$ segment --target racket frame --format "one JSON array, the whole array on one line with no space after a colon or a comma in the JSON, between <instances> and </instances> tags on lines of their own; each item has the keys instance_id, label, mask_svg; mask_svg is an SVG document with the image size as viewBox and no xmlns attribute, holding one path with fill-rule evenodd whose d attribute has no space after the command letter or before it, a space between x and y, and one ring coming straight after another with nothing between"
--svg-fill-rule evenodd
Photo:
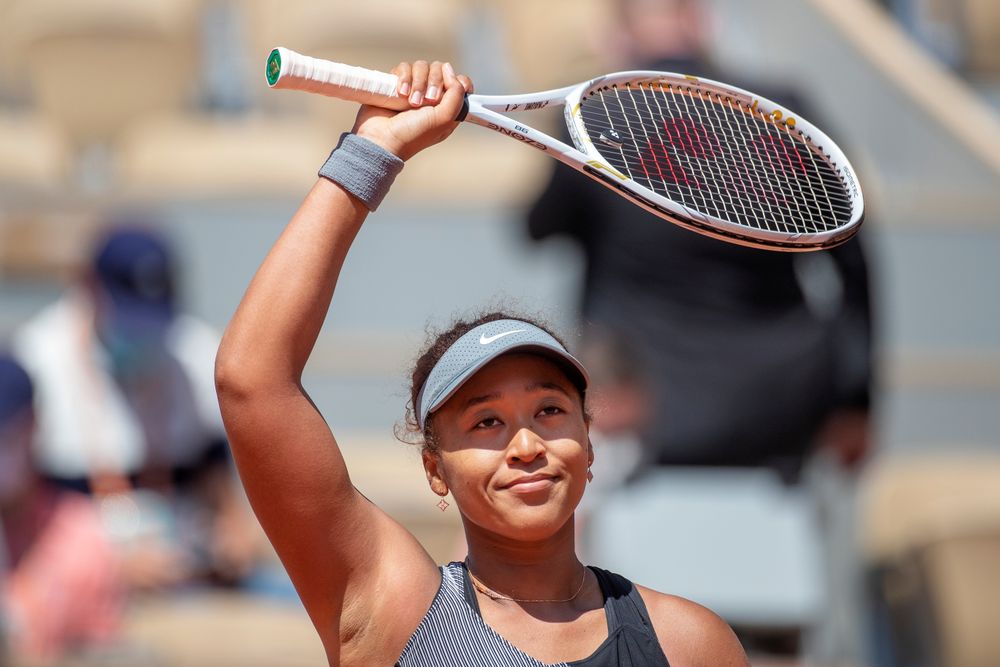
<instances>
[{"instance_id":1,"label":"racket frame","mask_svg":"<svg viewBox=\"0 0 1000 667\"><path fill-rule=\"evenodd\" d=\"M528 94L508 95L468 94L458 120L477 124L536 148L627 198L642 208L677 225L711 237L746 246L784 251L808 251L834 247L854 235L864 218L864 200L855 171L839 147L818 128L781 105L746 90L717 81L675 73L635 69L604 75L575 85ZM848 222L826 231L794 233L748 227L692 209L655 192L622 174L601 155L588 135L581 113L582 101L594 91L628 84L674 87L689 95L706 98L715 96L737 106L757 120L771 123L782 131L806 137L805 147L819 160L827 162L842 180L852 210ZM409 109L407 98L397 95L397 79L394 75L309 57L278 46L267 60L266 75L269 87L297 89L395 110ZM572 146L505 114L534 111L561 105Z\"/></svg>"},{"instance_id":2,"label":"racket frame","mask_svg":"<svg viewBox=\"0 0 1000 667\"><path fill-rule=\"evenodd\" d=\"M837 246L852 236L863 220L864 200L854 169L838 146L821 130L783 106L746 90L709 79L674 73L644 70L633 70L604 75L579 84L530 94L510 95L467 95L466 107L459 119L482 126L538 149L614 191L622 194L644 209L677 225L708 236L745 246L785 251L810 251ZM580 112L582 100L593 91L607 87L622 86L626 84L669 85L693 89L700 95L718 95L732 100L746 111L789 132L800 133L808 138L817 157L830 163L843 181L851 203L851 218L847 223L831 230L800 234L750 228L694 210L654 192L622 174L604 158L590 140ZM543 109L562 105L567 129L575 147L503 114Z\"/></svg>"}]
</instances>

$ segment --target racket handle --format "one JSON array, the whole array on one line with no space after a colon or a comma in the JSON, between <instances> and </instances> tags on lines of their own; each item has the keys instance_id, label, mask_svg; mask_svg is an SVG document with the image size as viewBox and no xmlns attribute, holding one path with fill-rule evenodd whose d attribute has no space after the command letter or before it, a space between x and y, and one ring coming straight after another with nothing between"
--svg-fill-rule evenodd
<instances>
[{"instance_id":1,"label":"racket handle","mask_svg":"<svg viewBox=\"0 0 1000 667\"><path fill-rule=\"evenodd\" d=\"M267 61L265 75L270 88L299 90L398 111L410 108L407 98L397 94L398 79L395 75L310 57L282 47L272 49Z\"/></svg>"}]
</instances>

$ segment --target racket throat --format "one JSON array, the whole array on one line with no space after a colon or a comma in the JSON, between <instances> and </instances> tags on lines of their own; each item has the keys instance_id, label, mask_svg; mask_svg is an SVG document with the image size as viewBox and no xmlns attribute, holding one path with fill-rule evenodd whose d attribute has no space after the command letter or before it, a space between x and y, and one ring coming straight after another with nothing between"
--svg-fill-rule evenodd
<instances>
[{"instance_id":1,"label":"racket throat","mask_svg":"<svg viewBox=\"0 0 1000 667\"><path fill-rule=\"evenodd\" d=\"M521 142L544 152L549 152L549 142L555 141L543 133L502 117L492 114L488 117L481 117L473 113L468 119L469 121L503 135Z\"/></svg>"}]
</instances>

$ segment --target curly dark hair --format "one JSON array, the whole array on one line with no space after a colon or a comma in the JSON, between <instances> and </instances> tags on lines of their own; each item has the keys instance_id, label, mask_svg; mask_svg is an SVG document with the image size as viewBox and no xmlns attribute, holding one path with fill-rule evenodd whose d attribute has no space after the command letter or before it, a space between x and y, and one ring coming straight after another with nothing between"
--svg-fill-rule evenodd
<instances>
[{"instance_id":1,"label":"curly dark hair","mask_svg":"<svg viewBox=\"0 0 1000 667\"><path fill-rule=\"evenodd\" d=\"M427 340L424 347L418 356L410 374L410 397L406 407L404 422L396 425L395 436L402 442L419 445L423 451L436 451L438 446L434 435L433 424L433 415L428 415L423 431L418 424L415 409L418 394L434 367L449 348L466 333L483 324L497 320L512 319L529 323L549 333L565 348L567 347L562 337L555 333L549 325L539 318L497 309L479 313L469 318L456 319L449 328L442 330L428 330ZM589 420L589 414L586 410L586 391L581 388L581 401L584 406L585 417Z\"/></svg>"}]
</instances>

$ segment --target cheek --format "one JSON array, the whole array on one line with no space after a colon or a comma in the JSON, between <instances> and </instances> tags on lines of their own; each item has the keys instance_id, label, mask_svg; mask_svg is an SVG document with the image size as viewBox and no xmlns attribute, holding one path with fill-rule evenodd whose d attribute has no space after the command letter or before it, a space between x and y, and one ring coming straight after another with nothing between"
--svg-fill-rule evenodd
<instances>
[{"instance_id":1,"label":"cheek","mask_svg":"<svg viewBox=\"0 0 1000 667\"><path fill-rule=\"evenodd\" d=\"M493 451L468 449L454 452L441 452L441 474L455 497L459 499L471 492L480 491L486 487L498 468Z\"/></svg>"}]
</instances>

